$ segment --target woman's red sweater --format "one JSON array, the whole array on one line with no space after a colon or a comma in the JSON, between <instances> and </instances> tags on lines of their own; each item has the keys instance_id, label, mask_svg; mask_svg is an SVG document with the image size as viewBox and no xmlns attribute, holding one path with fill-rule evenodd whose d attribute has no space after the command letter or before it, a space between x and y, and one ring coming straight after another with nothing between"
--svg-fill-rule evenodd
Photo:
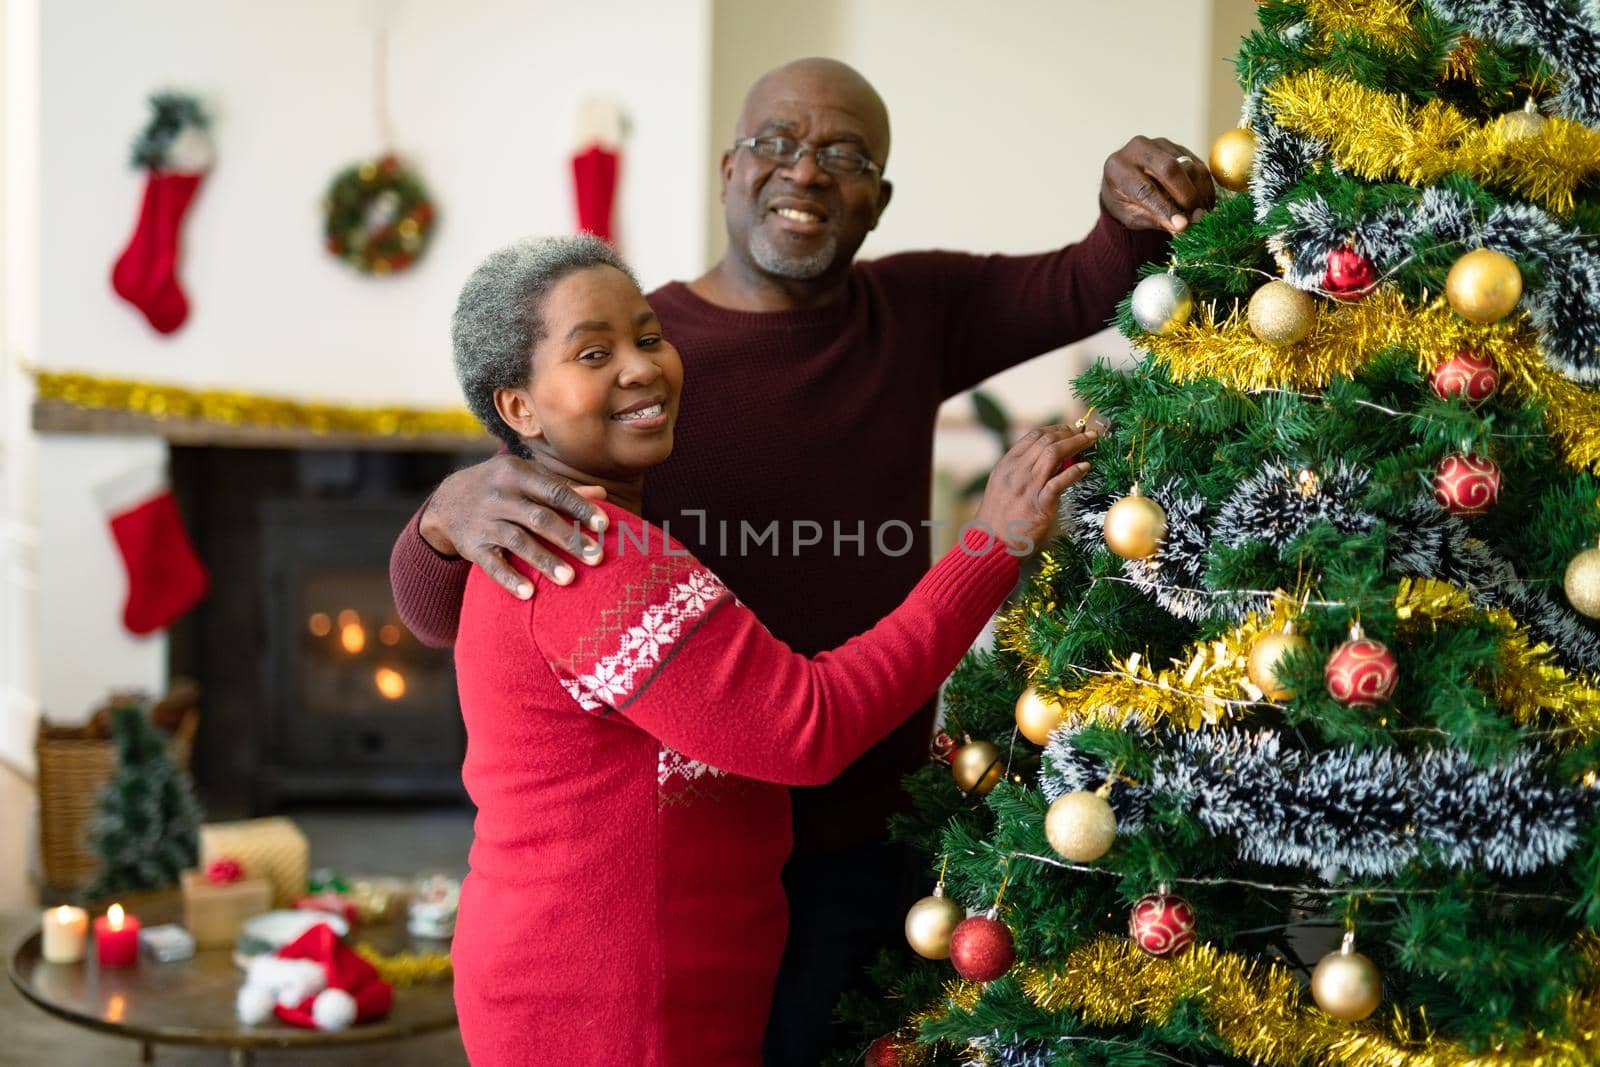
<instances>
[{"instance_id":1,"label":"woman's red sweater","mask_svg":"<svg viewBox=\"0 0 1600 1067\"><path fill-rule=\"evenodd\" d=\"M530 601L516 600L475 569L468 581L456 647L457 676L469 740L463 778L479 811L454 945L455 992L463 1039L474 1067L553 1063L755 1067L785 935L786 907L779 874L791 847L788 786L825 783L931 697L1013 586L1018 563L1003 547L975 531L933 567L897 609L866 633L808 660L775 638L718 578L659 528L607 504L606 566L577 568L577 579L563 588L526 569L536 588Z\"/></svg>"}]
</instances>

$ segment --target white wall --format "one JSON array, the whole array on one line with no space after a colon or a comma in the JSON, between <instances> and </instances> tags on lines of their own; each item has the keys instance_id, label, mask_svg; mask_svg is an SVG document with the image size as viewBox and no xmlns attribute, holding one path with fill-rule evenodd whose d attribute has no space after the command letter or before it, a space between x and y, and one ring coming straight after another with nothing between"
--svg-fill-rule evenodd
<instances>
[{"instance_id":1,"label":"white wall","mask_svg":"<svg viewBox=\"0 0 1600 1067\"><path fill-rule=\"evenodd\" d=\"M578 103L592 92L616 98L630 118L618 211L621 245L648 286L699 272L703 252L710 0L595 0L579 5L550 0L389 0L140 0L47 0L40 25L41 190L35 203L42 243L35 361L50 368L269 392L345 403L458 404L449 360L448 321L460 283L484 253L524 233L570 231L574 219L569 162ZM80 719L112 685L159 685L164 675L165 641L132 638L120 626L126 588L114 543L90 491L95 482L161 455L151 441L39 435L39 695L52 718ZM181 276L193 310L182 331L163 339L109 290L109 271L136 220L143 176L126 165L130 142L147 119L146 94L169 86L200 93L212 109L218 161L186 219ZM398 145L430 185L441 215L433 245L417 268L388 278L362 278L321 251L320 199L340 167L378 152L372 72L374 30L389 26L390 109ZM32 727L9 715L0 731L0 753L26 746Z\"/></svg>"},{"instance_id":2,"label":"white wall","mask_svg":"<svg viewBox=\"0 0 1600 1067\"><path fill-rule=\"evenodd\" d=\"M362 401L444 405L459 401L448 358L448 317L467 271L492 248L524 233L570 231L573 219L569 158L578 103L596 90L617 98L632 118L619 215L625 250L648 286L693 273L701 261L701 161L705 154L707 0L595 0L579 5L550 0L411 0L390 17L390 107L399 149L415 163L436 197L441 216L433 246L414 270L386 278L361 277L322 251L320 201L330 179L342 166L378 152L372 73L374 6L371 0L145 0L133 5L91 0L48 0L43 16L43 364L53 367ZM193 309L188 323L171 339L158 336L108 288L109 270L136 219L143 176L126 165L129 143L148 117L146 94L165 85L199 92L214 111L218 162L187 217L181 275Z\"/></svg>"},{"instance_id":3,"label":"white wall","mask_svg":"<svg viewBox=\"0 0 1600 1067\"><path fill-rule=\"evenodd\" d=\"M32 735L38 691L35 612L37 525L34 501L35 455L26 415L30 390L18 364L37 348L37 293L38 229L35 208L38 188L37 125L38 114L37 67L38 14L36 0L0 0L0 149L0 760L31 774L33 762Z\"/></svg>"}]
</instances>

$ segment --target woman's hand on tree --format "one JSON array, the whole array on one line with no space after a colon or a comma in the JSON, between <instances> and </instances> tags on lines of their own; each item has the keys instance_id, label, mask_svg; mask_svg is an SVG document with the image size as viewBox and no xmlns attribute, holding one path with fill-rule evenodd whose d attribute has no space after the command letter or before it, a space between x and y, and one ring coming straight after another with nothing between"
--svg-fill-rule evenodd
<instances>
[{"instance_id":1,"label":"woman's hand on tree","mask_svg":"<svg viewBox=\"0 0 1600 1067\"><path fill-rule=\"evenodd\" d=\"M1063 490L1083 478L1090 466L1087 461L1074 461L1079 454L1092 446L1099 435L1094 431L1080 431L1070 425L1056 425L1029 431L1003 457L990 476L974 520L1005 541L1012 551L1023 556L1037 551L1051 534Z\"/></svg>"}]
</instances>

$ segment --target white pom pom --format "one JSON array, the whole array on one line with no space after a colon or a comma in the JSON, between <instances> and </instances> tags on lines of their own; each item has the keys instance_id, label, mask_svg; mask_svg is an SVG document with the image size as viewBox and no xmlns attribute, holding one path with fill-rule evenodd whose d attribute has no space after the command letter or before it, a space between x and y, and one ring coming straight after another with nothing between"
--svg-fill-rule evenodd
<instances>
[{"instance_id":1,"label":"white pom pom","mask_svg":"<svg viewBox=\"0 0 1600 1067\"><path fill-rule=\"evenodd\" d=\"M354 1023L357 1013L357 1005L353 996L344 990L333 988L324 990L316 996L312 1008L313 1019L319 1029L333 1031L342 1030Z\"/></svg>"},{"instance_id":2,"label":"white pom pom","mask_svg":"<svg viewBox=\"0 0 1600 1067\"><path fill-rule=\"evenodd\" d=\"M236 1010L240 1022L246 1025L255 1025L265 1021L272 1013L275 1002L275 991L265 985L248 983L240 988L236 1001Z\"/></svg>"},{"instance_id":3,"label":"white pom pom","mask_svg":"<svg viewBox=\"0 0 1600 1067\"><path fill-rule=\"evenodd\" d=\"M209 170L214 160L215 154L211 138L204 130L191 126L185 128L175 137L166 151L163 169L176 172L193 173Z\"/></svg>"},{"instance_id":4,"label":"white pom pom","mask_svg":"<svg viewBox=\"0 0 1600 1067\"><path fill-rule=\"evenodd\" d=\"M257 958L249 964L245 986L265 988L280 1006L294 1007L327 986L326 968L313 960L287 959L269 954Z\"/></svg>"}]
</instances>

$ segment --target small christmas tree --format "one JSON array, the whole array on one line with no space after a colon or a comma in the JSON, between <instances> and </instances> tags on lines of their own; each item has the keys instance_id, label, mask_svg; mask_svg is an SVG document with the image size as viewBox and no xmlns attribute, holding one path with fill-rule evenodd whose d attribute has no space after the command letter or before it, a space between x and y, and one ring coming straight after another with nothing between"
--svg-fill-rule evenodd
<instances>
[{"instance_id":1,"label":"small christmas tree","mask_svg":"<svg viewBox=\"0 0 1600 1067\"><path fill-rule=\"evenodd\" d=\"M98 798L96 817L90 828L90 844L101 860L101 871L85 892L92 899L121 891L159 888L178 884L181 871L198 865L198 830L202 815L187 778L173 765L161 735L149 724L142 706L126 705L113 709L111 729L117 753L117 770Z\"/></svg>"}]
</instances>

